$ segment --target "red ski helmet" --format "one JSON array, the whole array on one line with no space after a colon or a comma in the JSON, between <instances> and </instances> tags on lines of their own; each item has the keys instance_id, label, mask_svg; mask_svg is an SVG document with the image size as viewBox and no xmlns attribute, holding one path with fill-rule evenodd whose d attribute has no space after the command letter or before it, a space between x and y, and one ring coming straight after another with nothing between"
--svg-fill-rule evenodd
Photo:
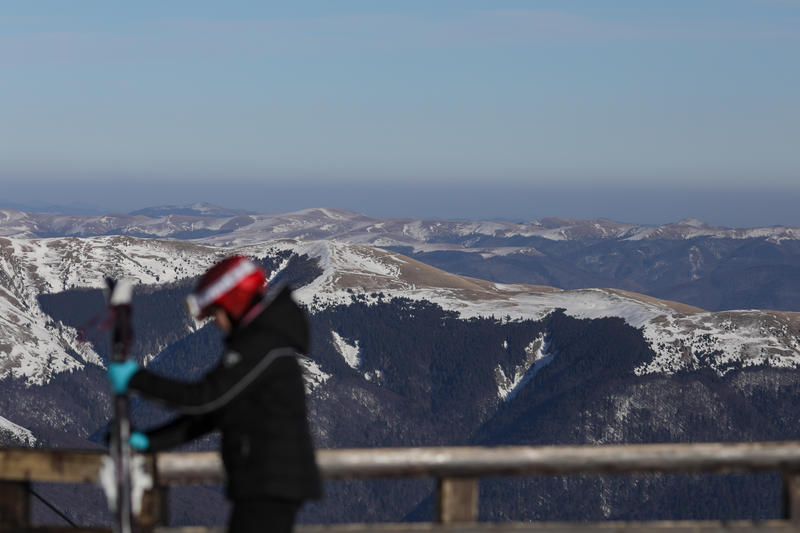
<instances>
[{"instance_id":1,"label":"red ski helmet","mask_svg":"<svg viewBox=\"0 0 800 533\"><path fill-rule=\"evenodd\" d=\"M191 294L187 297L186 304L190 314L197 319L206 318L213 307L221 307L235 320L239 320L252 305L255 298L264 293L267 287L266 273L264 269L249 259L243 256L236 255L224 259L213 266L204 274Z\"/></svg>"}]
</instances>

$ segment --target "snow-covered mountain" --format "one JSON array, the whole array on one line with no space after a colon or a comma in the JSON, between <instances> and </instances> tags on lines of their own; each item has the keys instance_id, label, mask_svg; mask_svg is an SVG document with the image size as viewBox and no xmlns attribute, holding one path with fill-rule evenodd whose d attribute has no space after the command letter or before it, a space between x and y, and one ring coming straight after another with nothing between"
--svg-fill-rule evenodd
<instances>
[{"instance_id":1,"label":"snow-covered mountain","mask_svg":"<svg viewBox=\"0 0 800 533\"><path fill-rule=\"evenodd\" d=\"M287 265L289 256L307 256L317 263L321 273L296 292L296 298L313 312L335 305L349 303L355 293L368 303L395 297L431 302L464 318L492 316L506 320L543 319L557 308L576 318L622 317L629 325L642 329L657 357L639 370L643 373L671 372L708 366L721 373L731 365L767 365L794 368L800 366L800 347L797 336L800 314L763 311L711 313L689 306L616 289L562 290L550 287L519 284L500 284L451 274L391 251L365 245L328 241L302 241L289 239L223 249L178 241L109 236L85 238L28 239L0 239L0 377L23 377L31 383L44 383L55 373L83 368L84 363L100 364L99 356L86 344L79 342L76 330L56 323L39 309L37 296L77 288L103 288L105 275L133 278L143 285L170 283L196 276L226 254L239 253L258 258L281 258L273 278Z\"/></svg>"},{"instance_id":2,"label":"snow-covered mountain","mask_svg":"<svg viewBox=\"0 0 800 533\"><path fill-rule=\"evenodd\" d=\"M30 383L43 383L59 372L82 369L85 363L100 364L100 358L90 345L79 341L77 330L56 323L40 309L37 298L42 294L59 292L76 287L104 288L104 276L120 277L131 275L142 283L168 282L197 275L220 255L219 251L205 250L200 253L195 246L178 242L164 243L158 241L115 236L111 237L26 240L0 238L0 377L24 378Z\"/></svg>"},{"instance_id":3,"label":"snow-covered mountain","mask_svg":"<svg viewBox=\"0 0 800 533\"><path fill-rule=\"evenodd\" d=\"M800 366L800 313L753 310L716 312L619 289L565 289L520 283L499 283L450 273L391 250L362 243L287 238L229 247L184 241L112 235L81 238L0 238L0 443L15 445L54 445L87 446L108 418L109 401L103 377L103 343L79 343L77 326L103 309L96 290L104 286L104 275L134 277L144 319L135 356L158 372L189 379L215 360L219 340L213 329L187 321L179 296L203 270L227 253L249 254L269 268L272 282L289 281L296 285L295 297L311 311L312 357L305 362L312 423L319 446L393 446L479 444L644 442L695 439L795 439L797 386L796 373ZM427 487L372 488L331 488L326 500L308 511L313 521L336 519L361 520L414 518L415 506L427 496ZM560 510L571 497L562 488L547 486L535 503L519 504L517 488L485 498L501 513L525 510L520 519L562 516L543 510L549 500ZM567 517L629 516L640 508L632 503L640 489L591 487L611 504ZM649 502L669 502L654 487L647 487ZM152 411L137 407L134 415L150 423ZM355 510L354 502L373 502Z\"/></svg>"}]
</instances>

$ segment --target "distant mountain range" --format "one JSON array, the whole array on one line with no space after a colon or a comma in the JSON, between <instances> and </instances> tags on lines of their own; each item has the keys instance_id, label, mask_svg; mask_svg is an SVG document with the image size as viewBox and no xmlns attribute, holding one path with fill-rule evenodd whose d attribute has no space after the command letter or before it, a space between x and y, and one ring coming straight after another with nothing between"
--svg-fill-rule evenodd
<instances>
[{"instance_id":1,"label":"distant mountain range","mask_svg":"<svg viewBox=\"0 0 800 533\"><path fill-rule=\"evenodd\" d=\"M151 207L129 212L134 216L144 216L152 218L160 218L172 215L179 215L193 217L231 218L243 215L250 215L255 213L244 210L226 208L207 203L196 203L191 205L177 206L172 205L166 206Z\"/></svg>"},{"instance_id":2,"label":"distant mountain range","mask_svg":"<svg viewBox=\"0 0 800 533\"><path fill-rule=\"evenodd\" d=\"M205 244L222 245L243 245L284 238L311 240L328 239L379 246L410 246L416 252L470 249L484 253L503 253L494 250L502 246L488 243L488 251L477 245L479 240L520 240L538 238L554 241L573 241L603 239L632 241L651 240L681 240L705 237L720 239L766 239L775 243L787 240L800 240L800 228L778 226L761 228L737 229L715 227L694 218L659 226L643 226L610 221L555 218L551 217L525 223L499 221L431 220L407 218L377 218L339 209L319 208L281 214L261 214L200 203L186 206L166 206L146 208L129 213L110 213L98 216L89 216L36 213L0 208L0 236L26 238L65 236L84 237L106 235L123 235L190 240Z\"/></svg>"},{"instance_id":3,"label":"distant mountain range","mask_svg":"<svg viewBox=\"0 0 800 533\"><path fill-rule=\"evenodd\" d=\"M61 216L0 209L0 236L25 239L118 235L181 240L220 247L242 246L284 239L308 241L331 240L390 249L449 272L502 283L523 283L552 286L564 289L607 287L637 292L713 310L757 309L800 310L800 228L778 227L740 229L718 228L694 219L656 227L619 223L606 220L545 219L523 224L498 221L453 221L406 219L383 219L335 209L313 209L283 214L251 214L204 204L190 206L149 208L136 214L109 214L101 216Z\"/></svg>"},{"instance_id":4,"label":"distant mountain range","mask_svg":"<svg viewBox=\"0 0 800 533\"><path fill-rule=\"evenodd\" d=\"M738 272L753 287L794 287L792 276L759 281L756 270L788 268L797 255L797 239L752 233L690 236L688 228L704 231L697 222L680 224L657 238L643 228L601 232L602 222L558 221L532 223L527 231L546 232L526 237L515 224L375 219L341 211L320 209L282 215L238 215L215 229L211 217L189 216L197 226L185 225L184 215L130 218L166 224L170 219L181 232L216 231L238 217L258 220L208 237L189 239L137 237L125 234L81 237L0 237L0 445L98 447L110 415L110 401L103 375L108 350L105 335L94 327L103 316L103 276L127 276L139 281L134 296L135 358L158 372L192 380L217 360L220 333L185 316L181 301L200 273L224 255L240 252L259 260L270 273L271 284L290 283L311 317L313 345L305 366L314 436L320 447L479 444L483 445L731 440L783 440L800 438L800 313L771 310L713 311L620 288L562 287L518 282L512 276L582 280L613 279L630 284L671 283L696 276L727 296L741 290L733 285L713 285L719 272ZM653 476L621 478L602 477L488 481L481 485L482 519L771 518L779 513L780 480L773 476L733 477ZM429 519L432 503L428 482L330 483L325 500L307 507L302 518L310 522ZM172 512L178 523L221 522L225 511L218 491L199 488L175 493ZM97 493L39 488L84 524L107 521ZM0 232L31 231L29 213L1 211ZM140 401L134 407L136 423L144 428L167 414ZM464 275L456 270L490 271L507 281ZM71 216L47 230L81 228ZM103 221L89 216L81 232ZM192 446L214 447L213 437ZM109 215L108 229L119 220ZM454 268L436 268L437 261Z\"/></svg>"}]
</instances>

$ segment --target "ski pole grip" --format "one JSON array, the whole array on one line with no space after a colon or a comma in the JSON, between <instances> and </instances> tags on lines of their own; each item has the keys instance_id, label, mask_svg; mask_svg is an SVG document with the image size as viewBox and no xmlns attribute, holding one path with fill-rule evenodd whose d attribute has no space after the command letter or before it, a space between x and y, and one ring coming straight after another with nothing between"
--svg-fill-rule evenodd
<instances>
[{"instance_id":1,"label":"ski pole grip","mask_svg":"<svg viewBox=\"0 0 800 533\"><path fill-rule=\"evenodd\" d=\"M108 278L106 280L110 290L109 304L112 306L125 305L129 305L132 298L133 284L131 279L127 278L122 278L118 280Z\"/></svg>"}]
</instances>

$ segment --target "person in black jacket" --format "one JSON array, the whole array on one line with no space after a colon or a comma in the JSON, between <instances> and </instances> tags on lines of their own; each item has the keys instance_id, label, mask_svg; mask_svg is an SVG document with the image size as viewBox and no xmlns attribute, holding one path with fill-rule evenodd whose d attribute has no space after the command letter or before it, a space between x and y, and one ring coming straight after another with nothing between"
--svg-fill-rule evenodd
<instances>
[{"instance_id":1,"label":"person in black jacket","mask_svg":"<svg viewBox=\"0 0 800 533\"><path fill-rule=\"evenodd\" d=\"M294 301L288 288L276 288L266 293L266 273L256 264L241 255L222 260L204 275L187 301L190 312L197 318L211 317L226 334L224 352L218 364L198 382L188 383L162 377L139 367L132 361L110 365L108 375L115 392L133 391L163 403L182 414L166 426L131 435L131 445L136 449L155 451L176 446L216 429L221 430L223 462L227 476L226 494L233 504L229 525L230 533L257 531L289 532L303 500L321 497L321 484L307 421L304 382L297 356L309 350L309 329L305 314Z\"/></svg>"}]
</instances>

